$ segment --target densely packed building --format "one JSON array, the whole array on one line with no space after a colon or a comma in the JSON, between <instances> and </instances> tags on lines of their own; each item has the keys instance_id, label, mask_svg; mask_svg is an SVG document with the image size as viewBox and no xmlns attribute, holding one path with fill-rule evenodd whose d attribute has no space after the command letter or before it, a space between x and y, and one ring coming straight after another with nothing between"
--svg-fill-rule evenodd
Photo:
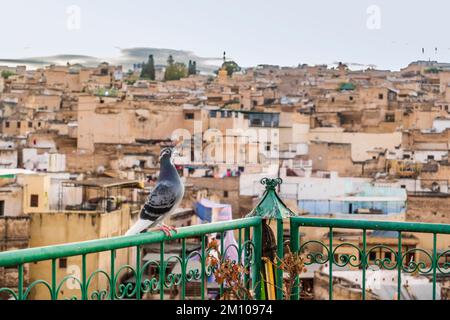
<instances>
[{"instance_id":1,"label":"densely packed building","mask_svg":"<svg viewBox=\"0 0 450 320\"><path fill-rule=\"evenodd\" d=\"M448 157L450 138L450 65L429 61L417 61L398 71L367 69L352 72L344 63L331 68L325 65L289 67L263 65L229 73L223 65L215 75L198 73L173 81L139 79L139 70L125 72L122 67L103 63L94 68L79 65L49 66L43 69L29 70L25 67L0 67L0 71L8 71L8 76L0 78L0 220L1 250L55 244L122 235L133 221L158 176L159 154L162 145L176 144L178 151L175 163L188 188L180 212L192 210L197 202L204 198L231 205L234 218L247 214L262 190L258 180L264 177L280 177L284 180L279 193L293 209L304 214L353 218L401 220L446 223L450 222L449 164ZM431 239L418 237L404 243L412 249L421 241L421 247L430 248ZM49 266L31 265L26 277L42 277L41 271ZM438 249L445 251L450 246L450 239L441 237ZM10 280L12 270L0 270L0 282ZM100 256L93 256L92 267L105 264ZM394 239L383 237L388 246L396 246ZM125 263L133 258L123 255L118 258ZM59 268L67 269L67 261L59 261ZM386 252L381 251L371 258L383 258ZM194 223L183 218L183 225ZM376 239L387 235L372 235Z\"/></svg>"}]
</instances>

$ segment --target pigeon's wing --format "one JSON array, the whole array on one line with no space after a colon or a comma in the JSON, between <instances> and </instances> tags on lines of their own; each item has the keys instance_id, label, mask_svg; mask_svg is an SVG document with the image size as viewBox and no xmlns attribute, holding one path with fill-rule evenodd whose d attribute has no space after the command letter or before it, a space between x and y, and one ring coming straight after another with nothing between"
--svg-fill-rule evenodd
<instances>
[{"instance_id":1,"label":"pigeon's wing","mask_svg":"<svg viewBox=\"0 0 450 320\"><path fill-rule=\"evenodd\" d=\"M155 188L151 193L141 212L141 218L154 221L158 219L171 211L175 205L177 201L177 194L174 187L172 183L168 182L162 182L157 184Z\"/></svg>"}]
</instances>

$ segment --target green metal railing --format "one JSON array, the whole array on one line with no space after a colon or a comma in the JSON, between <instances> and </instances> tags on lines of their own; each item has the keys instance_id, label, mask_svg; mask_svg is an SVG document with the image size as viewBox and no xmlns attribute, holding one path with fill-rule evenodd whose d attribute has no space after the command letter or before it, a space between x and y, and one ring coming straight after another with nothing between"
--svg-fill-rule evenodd
<instances>
[{"instance_id":1,"label":"green metal railing","mask_svg":"<svg viewBox=\"0 0 450 320\"><path fill-rule=\"evenodd\" d=\"M0 288L0 294L7 294L10 299L21 300L28 300L34 287L41 286L47 288L50 298L55 301L60 297L63 286L69 281L77 282L81 297L74 296L70 299L107 299L111 300L120 299L142 299L144 293L160 293L160 299L164 299L164 291L179 285L181 299L186 299L186 284L195 281L200 281L201 291L201 299L206 299L206 281L213 271L206 263L208 251L206 235L221 233L221 247L223 257L228 250L236 250L239 261L244 257L245 263L252 273L250 277L246 277L247 284L255 293L255 298L260 298L260 250L256 250L261 247L261 219L256 217L237 220L179 228L177 233L169 238L161 232L151 232L133 236L104 239L85 242L4 252L0 253L0 267L17 267L18 277L17 291L10 288ZM51 279L47 281L42 279L35 280L27 286L24 283L24 265L33 262L51 261ZM81 256L81 276L67 275L61 280L57 281L57 260L63 258ZM87 271L87 260L90 254L99 254L97 253L110 252L110 265L109 270L97 269L89 275ZM129 265L115 266L116 251L127 248L135 249L136 255L135 266ZM144 245L159 244L160 248L160 261L153 260L143 263L141 257L141 250ZM165 242L181 240L181 254L164 258ZM238 232L238 244L224 248L224 232L232 230ZM194 237L200 237L201 249L187 253L186 248L186 240ZM107 279L108 287L95 290L89 290L94 279L101 276ZM166 273L167 266L170 261L177 262L182 266L180 274ZM119 283L119 277L126 272L133 274L136 283ZM152 265L157 271L153 278L145 278L144 271ZM196 259L202 264L200 269L188 269L189 263Z\"/></svg>"},{"instance_id":2,"label":"green metal railing","mask_svg":"<svg viewBox=\"0 0 450 320\"><path fill-rule=\"evenodd\" d=\"M360 287L362 300L368 299L367 272L372 267L394 271L397 277L396 298L400 300L402 296L402 278L406 274L426 275L432 282L432 299L437 299L437 276L450 276L450 263L444 259L450 254L450 250L438 251L438 238L450 235L450 225L437 224L300 217L286 207L276 193L276 187L282 183L282 179L263 179L262 183L266 185L266 191L257 207L243 219L180 228L177 233L169 237L160 232L153 232L127 237L120 237L40 248L34 248L0 253L0 267L16 268L18 274L17 289L0 288L0 297L4 295L17 300L28 300L36 286L43 286L53 301L65 297L62 293L64 285L70 280L77 285L79 296L68 297L85 300L92 299L144 299L146 294L159 295L159 299L165 299L165 290L180 289L180 299L187 299L187 285L195 281L200 282L199 299L207 299L207 278L213 275L214 269L206 263L211 250L208 244L207 235L220 233L220 255L222 260L230 250L236 250L238 263L250 272L243 274L244 284L256 300L262 297L262 284L266 285L267 281L263 276L262 260L263 246L275 247L273 243L263 243L263 220L276 220L276 253L279 258L284 257L284 240L283 219L290 219L290 246L292 253L300 253L306 266L322 266L328 273L328 298L333 301L334 287L334 267L348 267L361 272L362 280ZM299 275L295 275L295 284L289 296L283 291L283 273L278 260L275 277L277 299L289 298L295 301L301 297L302 284ZM29 284L24 281L25 265L49 261L50 279L38 279ZM57 260L69 257L80 257L81 271L79 276L71 274L62 277L57 266ZM428 234L431 238L431 248L406 247L408 236L412 233ZM377 230L395 232L397 236L390 245L380 243L370 246L368 239ZM92 255L104 253L109 257L109 268L90 269L89 259ZM135 251L134 265L118 265L117 253L122 250ZM152 244L158 246L159 258L142 262L142 248ZM335 232L350 229L359 236L353 241L336 239ZM182 243L179 255L165 255L166 245L174 240ZM300 231L309 228L323 228L325 238L303 236ZM224 234L230 231L237 233L237 244L225 247ZM197 237L199 249L187 252L188 241ZM378 250L389 253L389 257L371 259L371 254ZM102 276L106 286L94 288L93 283ZM178 263L181 267L179 273L169 269L169 263ZM134 283L119 280L126 273L134 277ZM156 271L149 276L145 271L151 267ZM201 265L193 269L191 263L195 260ZM225 289L223 283L219 289L221 296Z\"/></svg>"},{"instance_id":3,"label":"green metal railing","mask_svg":"<svg viewBox=\"0 0 450 320\"><path fill-rule=\"evenodd\" d=\"M369 256L374 250L383 249L391 253L394 259L386 258L376 258L372 264L381 269L390 270L397 270L397 288L396 299L401 300L402 280L402 274L418 274L431 276L432 286L432 300L436 299L437 272L443 275L450 275L450 264L446 261L439 263L441 259L450 253L450 249L438 254L437 247L438 235L450 235L450 225L422 223L354 220L319 218L295 217L290 220L291 239L290 244L292 252L300 252L304 254L305 260L305 265L319 264L328 266L328 289L329 299L333 301L333 266L342 267L348 266L360 269L362 273L361 296L362 300L366 300L366 271L371 266ZM391 231L397 232L397 251L393 250L390 246L379 244L369 248L367 244L368 231L372 230ZM402 245L402 236L406 233L423 233L430 234L432 238L432 249L413 248L405 250ZM356 245L350 242L343 242L333 246L333 232L337 229L351 229L361 231L362 245ZM328 232L328 241L309 240L302 243L299 229L308 227L326 228ZM291 299L298 300L301 287L298 276L295 287L291 294ZM346 246L353 249L354 253L342 255L336 260L336 255L340 249ZM406 261L407 257L415 253L421 253L427 261L417 261L413 259ZM311 245L322 248L309 253L307 249Z\"/></svg>"}]
</instances>

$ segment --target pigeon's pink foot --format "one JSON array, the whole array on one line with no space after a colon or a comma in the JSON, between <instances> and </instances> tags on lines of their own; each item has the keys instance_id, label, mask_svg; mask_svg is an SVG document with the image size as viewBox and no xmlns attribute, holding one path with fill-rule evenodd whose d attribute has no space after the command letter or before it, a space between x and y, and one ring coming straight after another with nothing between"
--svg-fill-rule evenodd
<instances>
[{"instance_id":1,"label":"pigeon's pink foot","mask_svg":"<svg viewBox=\"0 0 450 320\"><path fill-rule=\"evenodd\" d=\"M177 233L177 231L175 227L164 225L162 225L158 227L157 226L156 231L163 231L166 236L170 237L172 236L171 231L175 231L173 232Z\"/></svg>"}]
</instances>

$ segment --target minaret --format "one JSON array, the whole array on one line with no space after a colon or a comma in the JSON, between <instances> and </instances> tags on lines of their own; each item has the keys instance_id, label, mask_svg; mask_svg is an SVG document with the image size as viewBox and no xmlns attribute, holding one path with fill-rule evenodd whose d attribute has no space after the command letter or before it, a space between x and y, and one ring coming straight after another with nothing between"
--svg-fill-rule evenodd
<instances>
[{"instance_id":1,"label":"minaret","mask_svg":"<svg viewBox=\"0 0 450 320\"><path fill-rule=\"evenodd\" d=\"M226 82L228 78L228 73L226 67L225 69L226 63L226 53L224 50L223 57L223 63L221 68L219 69L218 74L218 81L221 82Z\"/></svg>"}]
</instances>

